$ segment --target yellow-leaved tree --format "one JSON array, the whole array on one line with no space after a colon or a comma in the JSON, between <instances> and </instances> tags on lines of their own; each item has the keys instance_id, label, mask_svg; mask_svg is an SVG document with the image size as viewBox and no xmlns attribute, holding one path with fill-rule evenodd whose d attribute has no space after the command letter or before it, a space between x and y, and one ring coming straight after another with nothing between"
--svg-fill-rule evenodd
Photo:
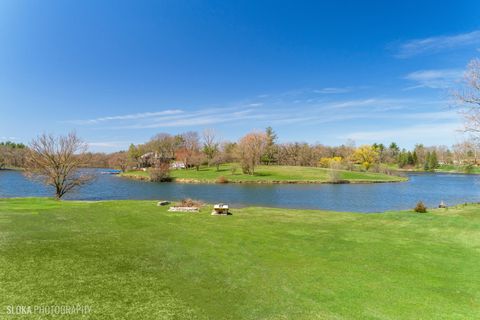
<instances>
[{"instance_id":1,"label":"yellow-leaved tree","mask_svg":"<svg viewBox=\"0 0 480 320\"><path fill-rule=\"evenodd\" d=\"M354 160L365 168L365 170L369 170L372 165L378 162L379 156L377 149L370 145L362 145L356 149L353 155Z\"/></svg>"}]
</instances>

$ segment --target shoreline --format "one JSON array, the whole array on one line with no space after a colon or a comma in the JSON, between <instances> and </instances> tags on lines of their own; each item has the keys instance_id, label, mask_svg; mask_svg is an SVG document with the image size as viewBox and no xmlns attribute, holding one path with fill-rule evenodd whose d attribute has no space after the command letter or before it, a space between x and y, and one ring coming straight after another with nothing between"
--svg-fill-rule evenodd
<instances>
[{"instance_id":1,"label":"shoreline","mask_svg":"<svg viewBox=\"0 0 480 320\"><path fill-rule=\"evenodd\" d=\"M330 181L310 180L230 180L227 182L219 182L215 180L206 180L183 178L172 178L172 181L164 182L165 183L197 184L266 184L270 184L274 185L279 184L365 184L388 183L396 183L407 182L408 178L399 177L401 178L397 180L341 180L337 182ZM152 182L148 176L127 174L121 174L116 175L118 177L148 182Z\"/></svg>"},{"instance_id":2,"label":"shoreline","mask_svg":"<svg viewBox=\"0 0 480 320\"><path fill-rule=\"evenodd\" d=\"M474 172L451 171L444 171L440 170L430 171L421 170L409 169L398 169L394 171L400 173L409 173L428 174L447 174L466 175L480 175L480 173Z\"/></svg>"}]
</instances>

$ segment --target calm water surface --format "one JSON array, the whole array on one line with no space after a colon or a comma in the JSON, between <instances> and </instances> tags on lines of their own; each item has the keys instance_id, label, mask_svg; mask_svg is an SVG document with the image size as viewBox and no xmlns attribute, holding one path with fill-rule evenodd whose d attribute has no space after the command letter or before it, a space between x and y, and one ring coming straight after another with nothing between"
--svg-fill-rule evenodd
<instances>
[{"instance_id":1,"label":"calm water surface","mask_svg":"<svg viewBox=\"0 0 480 320\"><path fill-rule=\"evenodd\" d=\"M92 183L67 196L66 199L85 200L140 199L156 199L177 200L188 197L203 200L210 203L223 202L236 206L245 206L249 205L276 207L297 208L328 209L338 211L371 212L412 208L417 201L421 200L431 207L436 206L443 200L449 205L467 202L480 202L480 176L474 175L450 174L409 174L409 181L401 183L321 185L310 185L294 184L282 185L228 184L193 184L155 183L132 180L108 174L100 174L101 170L94 170L97 174L97 179ZM52 189L26 179L19 171L0 171L0 198L13 197L52 196Z\"/></svg>"}]
</instances>

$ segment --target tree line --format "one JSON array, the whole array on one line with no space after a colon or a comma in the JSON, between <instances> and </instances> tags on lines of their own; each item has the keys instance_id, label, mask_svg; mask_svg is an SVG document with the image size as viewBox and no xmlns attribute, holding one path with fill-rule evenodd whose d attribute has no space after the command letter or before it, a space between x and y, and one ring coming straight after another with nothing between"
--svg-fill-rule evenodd
<instances>
[{"instance_id":1,"label":"tree line","mask_svg":"<svg viewBox=\"0 0 480 320\"><path fill-rule=\"evenodd\" d=\"M357 146L353 140L339 146L327 146L319 143L313 144L301 142L279 143L277 133L269 126L265 131L252 131L235 142L223 141L214 130L208 129L201 133L190 131L174 135L166 133L157 134L144 144L131 144L128 150L111 153L95 153L85 152L84 158L79 165L86 167L112 167L123 170L150 168L154 169L173 162L179 164L176 168L199 170L202 165L219 168L220 165L233 162L238 163L243 173L254 174L257 165L282 165L319 167L380 172L388 171L395 168L434 170L441 165L474 166L480 162L477 156L480 146L475 139L466 140L451 147L443 146L426 146L418 143L412 150L402 149L394 141L387 146L381 143ZM20 143L0 142L0 168L11 167L21 168L27 166L28 151L31 147Z\"/></svg>"}]
</instances>

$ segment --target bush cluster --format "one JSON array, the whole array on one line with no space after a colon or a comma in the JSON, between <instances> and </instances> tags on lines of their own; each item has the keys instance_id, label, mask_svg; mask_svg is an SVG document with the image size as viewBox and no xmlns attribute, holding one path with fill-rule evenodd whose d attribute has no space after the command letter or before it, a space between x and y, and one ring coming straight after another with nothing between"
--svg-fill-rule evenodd
<instances>
[{"instance_id":1,"label":"bush cluster","mask_svg":"<svg viewBox=\"0 0 480 320\"><path fill-rule=\"evenodd\" d=\"M414 209L415 212L421 213L425 213L427 212L427 208L423 202L421 201L419 201Z\"/></svg>"},{"instance_id":2,"label":"bush cluster","mask_svg":"<svg viewBox=\"0 0 480 320\"><path fill-rule=\"evenodd\" d=\"M170 165L167 163L163 163L151 168L150 168L148 172L149 174L150 180L154 182L167 182L171 181L170 174Z\"/></svg>"}]
</instances>

